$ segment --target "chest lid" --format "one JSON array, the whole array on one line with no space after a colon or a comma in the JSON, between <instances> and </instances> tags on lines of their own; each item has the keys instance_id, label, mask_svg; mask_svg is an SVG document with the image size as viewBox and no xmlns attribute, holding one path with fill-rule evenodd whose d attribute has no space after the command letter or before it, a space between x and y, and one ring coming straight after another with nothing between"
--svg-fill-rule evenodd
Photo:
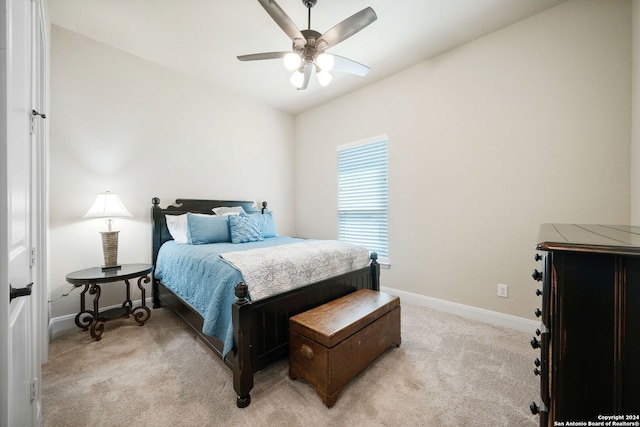
<instances>
[{"instance_id":1,"label":"chest lid","mask_svg":"<svg viewBox=\"0 0 640 427\"><path fill-rule=\"evenodd\" d=\"M326 347L331 348L400 305L400 299L396 296L392 296L388 294L367 289L361 289L348 295L292 317L289 324L290 330L298 333Z\"/></svg>"}]
</instances>

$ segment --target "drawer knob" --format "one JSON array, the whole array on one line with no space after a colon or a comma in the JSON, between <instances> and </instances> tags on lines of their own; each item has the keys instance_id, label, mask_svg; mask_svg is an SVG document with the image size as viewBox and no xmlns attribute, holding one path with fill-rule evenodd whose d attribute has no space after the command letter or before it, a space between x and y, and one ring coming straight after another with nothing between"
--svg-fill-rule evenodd
<instances>
[{"instance_id":1,"label":"drawer knob","mask_svg":"<svg viewBox=\"0 0 640 427\"><path fill-rule=\"evenodd\" d=\"M534 371L534 375L538 376L542 374L541 373L539 369L538 368L534 368L533 373Z\"/></svg>"},{"instance_id":2,"label":"drawer knob","mask_svg":"<svg viewBox=\"0 0 640 427\"><path fill-rule=\"evenodd\" d=\"M542 295L542 291L540 289L536 289L536 292L535 292L537 296L541 296Z\"/></svg>"},{"instance_id":3,"label":"drawer knob","mask_svg":"<svg viewBox=\"0 0 640 427\"><path fill-rule=\"evenodd\" d=\"M541 281L543 277L543 274L539 271L536 269L534 269L531 275L532 275L533 279L537 281Z\"/></svg>"},{"instance_id":4,"label":"drawer knob","mask_svg":"<svg viewBox=\"0 0 640 427\"><path fill-rule=\"evenodd\" d=\"M538 307L534 312L536 316L536 317L540 317L542 314L541 310Z\"/></svg>"},{"instance_id":5,"label":"drawer knob","mask_svg":"<svg viewBox=\"0 0 640 427\"><path fill-rule=\"evenodd\" d=\"M534 361L534 363L536 367L540 367L541 366L541 362L539 358L536 358Z\"/></svg>"},{"instance_id":6,"label":"drawer knob","mask_svg":"<svg viewBox=\"0 0 640 427\"><path fill-rule=\"evenodd\" d=\"M530 343L533 349L541 348L540 347L540 343L535 337L531 339Z\"/></svg>"},{"instance_id":7,"label":"drawer knob","mask_svg":"<svg viewBox=\"0 0 640 427\"><path fill-rule=\"evenodd\" d=\"M310 347L305 344L303 344L300 349L300 354L304 357L310 360L313 359L313 351Z\"/></svg>"},{"instance_id":8,"label":"drawer knob","mask_svg":"<svg viewBox=\"0 0 640 427\"><path fill-rule=\"evenodd\" d=\"M534 257L535 261L539 261L543 258L542 257L540 254L536 253Z\"/></svg>"}]
</instances>

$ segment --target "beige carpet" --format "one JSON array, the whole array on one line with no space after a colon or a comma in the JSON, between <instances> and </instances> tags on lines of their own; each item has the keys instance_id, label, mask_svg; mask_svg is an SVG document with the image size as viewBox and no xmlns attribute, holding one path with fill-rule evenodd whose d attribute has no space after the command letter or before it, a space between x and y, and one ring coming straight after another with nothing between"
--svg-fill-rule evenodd
<instances>
[{"instance_id":1,"label":"beige carpet","mask_svg":"<svg viewBox=\"0 0 640 427\"><path fill-rule=\"evenodd\" d=\"M538 396L538 380L532 373L535 353L528 343L530 336L525 333L470 320L422 307L411 306L402 300L402 346L391 348L347 385L333 408L327 409L309 384L288 379L288 363L285 359L256 374L251 405L243 410L236 407L231 371L197 339L168 308L153 310L149 322L141 328L130 318L107 323L101 342L94 342L86 331L75 330L66 332L51 344L49 362L43 366L43 408L44 426L58 427L89 426L399 426L535 426L539 418L529 413L528 404Z\"/></svg>"}]
</instances>

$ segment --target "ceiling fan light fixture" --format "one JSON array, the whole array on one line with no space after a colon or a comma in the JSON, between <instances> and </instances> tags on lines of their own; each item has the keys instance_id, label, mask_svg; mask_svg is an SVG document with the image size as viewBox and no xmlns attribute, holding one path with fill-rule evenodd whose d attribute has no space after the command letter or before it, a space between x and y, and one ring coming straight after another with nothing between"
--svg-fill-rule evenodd
<instances>
[{"instance_id":1,"label":"ceiling fan light fixture","mask_svg":"<svg viewBox=\"0 0 640 427\"><path fill-rule=\"evenodd\" d=\"M277 4L276 0L257 0L275 22L293 42L292 52L266 52L257 54L243 55L236 57L241 61L249 61L275 59L283 59L286 69L293 72L290 81L298 90L305 90L308 85L315 65L318 80L324 87L331 82L333 76L328 72L334 68L334 61L337 68L352 74L363 76L367 74L369 68L352 60L337 55L325 54L326 50L349 38L377 20L377 15L371 7L367 7L345 19L322 34L311 28L311 8L316 5L317 0L302 0L303 5L307 8L308 22L307 29L301 31L282 8Z\"/></svg>"},{"instance_id":2,"label":"ceiling fan light fixture","mask_svg":"<svg viewBox=\"0 0 640 427\"><path fill-rule=\"evenodd\" d=\"M326 86L330 83L332 79L332 75L327 71L323 69L319 69L317 73L318 82L319 82L321 86L325 87Z\"/></svg>"},{"instance_id":3,"label":"ceiling fan light fixture","mask_svg":"<svg viewBox=\"0 0 640 427\"><path fill-rule=\"evenodd\" d=\"M301 56L294 52L290 52L285 55L283 59L284 64L285 68L289 71L293 71L299 68L301 64Z\"/></svg>"},{"instance_id":4,"label":"ceiling fan light fixture","mask_svg":"<svg viewBox=\"0 0 640 427\"><path fill-rule=\"evenodd\" d=\"M295 87L299 89L300 88L301 88L304 82L304 75L301 71L297 70L292 74L292 75L290 79L290 83Z\"/></svg>"},{"instance_id":5,"label":"ceiling fan light fixture","mask_svg":"<svg viewBox=\"0 0 640 427\"><path fill-rule=\"evenodd\" d=\"M316 59L316 60L317 65L324 71L328 71L327 72L332 70L334 66L334 59L333 55L325 53L321 53L323 54L318 55Z\"/></svg>"}]
</instances>

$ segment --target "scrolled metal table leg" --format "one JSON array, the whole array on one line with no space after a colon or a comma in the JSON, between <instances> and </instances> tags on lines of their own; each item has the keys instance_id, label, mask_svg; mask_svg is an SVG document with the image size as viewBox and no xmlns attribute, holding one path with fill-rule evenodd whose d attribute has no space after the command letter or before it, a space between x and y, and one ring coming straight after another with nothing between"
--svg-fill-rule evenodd
<instances>
[{"instance_id":1,"label":"scrolled metal table leg","mask_svg":"<svg viewBox=\"0 0 640 427\"><path fill-rule=\"evenodd\" d=\"M149 319L150 315L150 309L147 307L139 306L134 309L132 313L133 315L134 320L141 326Z\"/></svg>"},{"instance_id":2,"label":"scrolled metal table leg","mask_svg":"<svg viewBox=\"0 0 640 427\"><path fill-rule=\"evenodd\" d=\"M137 284L138 287L141 291L141 306L137 307L133 310L134 319L141 327L150 317L150 309L146 305L146 290L142 283L146 284L150 282L150 276L143 276L138 279Z\"/></svg>"},{"instance_id":3,"label":"scrolled metal table leg","mask_svg":"<svg viewBox=\"0 0 640 427\"><path fill-rule=\"evenodd\" d=\"M133 304L130 297L130 284L128 279L125 279L124 281L126 285L126 298L121 307L127 310L127 318L132 309Z\"/></svg>"},{"instance_id":4,"label":"scrolled metal table leg","mask_svg":"<svg viewBox=\"0 0 640 427\"><path fill-rule=\"evenodd\" d=\"M84 310L76 314L75 320L75 324L79 327L84 331L88 330L94 321L94 315L92 311Z\"/></svg>"},{"instance_id":5,"label":"scrolled metal table leg","mask_svg":"<svg viewBox=\"0 0 640 427\"><path fill-rule=\"evenodd\" d=\"M99 341L104 330L104 322L99 319L99 300L101 292L101 289L99 285L93 282L89 291L90 294L95 295L93 304L94 306L94 316L90 331L92 337L97 341Z\"/></svg>"},{"instance_id":6,"label":"scrolled metal table leg","mask_svg":"<svg viewBox=\"0 0 640 427\"><path fill-rule=\"evenodd\" d=\"M80 312L76 315L75 320L75 324L79 327L84 331L87 331L93 322L95 317L93 312L86 310L85 305L85 295L89 289L89 284L84 284L84 288L80 296ZM86 314L88 316L82 316Z\"/></svg>"}]
</instances>

